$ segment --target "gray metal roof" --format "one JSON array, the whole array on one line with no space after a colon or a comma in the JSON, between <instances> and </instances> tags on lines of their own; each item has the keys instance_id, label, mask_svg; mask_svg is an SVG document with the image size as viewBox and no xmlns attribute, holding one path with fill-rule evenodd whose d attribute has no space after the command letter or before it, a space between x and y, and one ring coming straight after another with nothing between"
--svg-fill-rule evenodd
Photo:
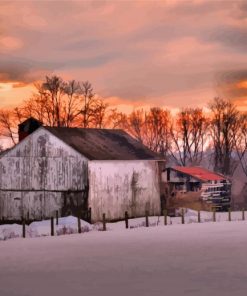
<instances>
[{"instance_id":1,"label":"gray metal roof","mask_svg":"<svg viewBox=\"0 0 247 296\"><path fill-rule=\"evenodd\" d=\"M56 127L48 127L44 126L44 128L86 157L91 160L156 160L163 159L158 154L153 152L145 146L138 141L122 130L112 129L76 128Z\"/></svg>"}]
</instances>

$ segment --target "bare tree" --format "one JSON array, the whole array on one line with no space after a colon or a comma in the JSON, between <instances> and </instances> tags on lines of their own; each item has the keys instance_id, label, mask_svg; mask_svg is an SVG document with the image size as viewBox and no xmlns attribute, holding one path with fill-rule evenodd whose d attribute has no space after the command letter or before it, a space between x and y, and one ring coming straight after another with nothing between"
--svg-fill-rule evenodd
<instances>
[{"instance_id":1,"label":"bare tree","mask_svg":"<svg viewBox=\"0 0 247 296\"><path fill-rule=\"evenodd\" d=\"M93 91L92 85L88 81L84 82L78 82L74 80L68 81L64 81L60 76L46 76L44 82L35 84L36 91L19 106L10 110L0 110L0 132L2 136L10 138L13 144L16 144L17 140L17 124L30 117L33 117L44 123L44 125L60 127L82 127L86 128L91 127L101 128L106 126L108 118L107 119L108 104L101 98L96 95Z\"/></svg>"},{"instance_id":2,"label":"bare tree","mask_svg":"<svg viewBox=\"0 0 247 296\"><path fill-rule=\"evenodd\" d=\"M170 144L170 124L171 118L170 113L168 110L156 107L152 107L149 111L145 111L142 109L133 111L127 118L127 125L126 130L137 139L153 151L162 154L162 156L166 157Z\"/></svg>"},{"instance_id":3,"label":"bare tree","mask_svg":"<svg viewBox=\"0 0 247 296\"><path fill-rule=\"evenodd\" d=\"M129 130L128 129L128 116L124 113L120 111L117 110L117 108L110 108L108 114L107 113L106 123L105 123L108 128L117 129Z\"/></svg>"},{"instance_id":4,"label":"bare tree","mask_svg":"<svg viewBox=\"0 0 247 296\"><path fill-rule=\"evenodd\" d=\"M202 160L203 155L205 148L205 144L207 136L208 122L207 118L204 114L202 109L198 108L185 108L179 112L173 121L170 131L171 136L172 140L172 144L170 149L170 153L175 161L180 165L184 166L189 165L199 165Z\"/></svg>"},{"instance_id":5,"label":"bare tree","mask_svg":"<svg viewBox=\"0 0 247 296\"><path fill-rule=\"evenodd\" d=\"M170 111L158 107L150 108L150 112L146 113L145 116L145 129L146 133L145 138L145 143L149 148L155 152L162 154L162 156L166 157L170 146L171 137L170 136L170 130L171 118Z\"/></svg>"},{"instance_id":6,"label":"bare tree","mask_svg":"<svg viewBox=\"0 0 247 296\"><path fill-rule=\"evenodd\" d=\"M242 113L244 114L240 114L238 124L239 122L239 127L238 131L234 134L234 148L237 154L239 161L239 162L244 173L247 177L247 113Z\"/></svg>"},{"instance_id":7,"label":"bare tree","mask_svg":"<svg viewBox=\"0 0 247 296\"><path fill-rule=\"evenodd\" d=\"M141 110L136 110L131 113L128 117L128 121L127 130L137 139L142 143L146 142L145 141L145 133L146 135L145 126L145 113L143 109Z\"/></svg>"},{"instance_id":8,"label":"bare tree","mask_svg":"<svg viewBox=\"0 0 247 296\"><path fill-rule=\"evenodd\" d=\"M235 134L237 134L239 127L239 112L234 104L228 100L225 100L220 98L216 98L209 105L212 115L210 122L210 132L214 154L214 170L226 175L231 176L236 168L237 164L233 157L235 146Z\"/></svg>"},{"instance_id":9,"label":"bare tree","mask_svg":"<svg viewBox=\"0 0 247 296\"><path fill-rule=\"evenodd\" d=\"M17 115L18 113L17 111L18 109L17 108L13 110L6 110L8 109L2 110L0 110L0 135L5 138L9 138L11 141L13 145L15 145L17 141L17 136L18 132L17 130L19 122L20 124L21 118L20 116L18 119Z\"/></svg>"}]
</instances>

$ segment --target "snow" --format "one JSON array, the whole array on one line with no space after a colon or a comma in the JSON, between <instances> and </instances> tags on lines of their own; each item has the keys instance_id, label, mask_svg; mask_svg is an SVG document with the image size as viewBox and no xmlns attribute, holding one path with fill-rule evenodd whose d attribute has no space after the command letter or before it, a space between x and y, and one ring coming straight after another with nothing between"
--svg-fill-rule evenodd
<instances>
[{"instance_id":1,"label":"snow","mask_svg":"<svg viewBox=\"0 0 247 296\"><path fill-rule=\"evenodd\" d=\"M78 232L78 218L71 216L60 218L58 220L58 225L56 225L56 221L54 219L54 225L55 235L72 234ZM51 220L42 220L44 221L39 221L31 223L30 226L26 225L26 237L31 237L50 236L51 232ZM22 226L17 224L5 224L0 226L0 241L12 238L22 237ZM81 226L82 232L87 232L93 230L93 226L87 222L81 219Z\"/></svg>"},{"instance_id":2,"label":"snow","mask_svg":"<svg viewBox=\"0 0 247 296\"><path fill-rule=\"evenodd\" d=\"M247 221L224 221L217 223L212 222L204 223L189 223L184 225L178 224L166 226L160 224L159 227L141 227L126 229L120 223L108 224L112 231L92 231L80 234L40 237L33 239L26 239L18 238L0 242L0 295L7 296L36 296L55 295L59 296L78 295L96 296L101 295L116 295L121 296L132 295L153 296L168 295L176 296L187 295L206 296L210 295L225 296L239 296L246 295L247 283L247 258L246 254L247 238ZM186 217L193 216L189 211Z\"/></svg>"},{"instance_id":3,"label":"snow","mask_svg":"<svg viewBox=\"0 0 247 296\"><path fill-rule=\"evenodd\" d=\"M0 240L5 240L7 239L21 237L22 235L22 226L17 224L13 224L9 225L1 225L0 228Z\"/></svg>"},{"instance_id":4,"label":"snow","mask_svg":"<svg viewBox=\"0 0 247 296\"><path fill-rule=\"evenodd\" d=\"M58 225L56 225L55 219L54 222L55 235L69 234L76 233L78 232L78 220L77 218L72 216L68 216L68 217L59 218L58 221ZM50 235L51 231L51 221L49 220L43 220L45 221L40 221L31 223L28 228L28 235L31 237L46 236ZM92 231L92 225L91 225L85 221L81 220L81 226L82 232Z\"/></svg>"},{"instance_id":5,"label":"snow","mask_svg":"<svg viewBox=\"0 0 247 296\"><path fill-rule=\"evenodd\" d=\"M54 219L54 226L55 236L67 234L73 234L78 233L78 223L77 218L72 216L60 218L57 226ZM31 238L43 236L50 236L51 232L51 220L40 221L31 223L30 226L26 225L26 238L32 237ZM13 238L22 237L22 226L17 224L9 225L3 224L5 225L0 225L0 241L9 239ZM97 231L102 231L103 227L101 222L96 223L92 225L85 221L81 220L81 226L82 232ZM185 217L185 224L198 223L198 212L190 209L185 209L184 215ZM145 217L140 217L142 218L129 219L129 228L132 229L143 227L147 226L146 225ZM164 216L154 216L149 218L149 227L160 226L164 226ZM114 231L125 229L125 221L121 221L119 222L111 223L107 223L107 230ZM201 211L200 215L201 223L213 221L213 213L211 212ZM167 217L167 225L174 225L182 223L181 217ZM216 222L228 221L228 213L224 213L216 212ZM231 221L242 221L242 212L231 212ZM181 213L180 209L177 214ZM247 214L246 217L247 220Z\"/></svg>"}]
</instances>

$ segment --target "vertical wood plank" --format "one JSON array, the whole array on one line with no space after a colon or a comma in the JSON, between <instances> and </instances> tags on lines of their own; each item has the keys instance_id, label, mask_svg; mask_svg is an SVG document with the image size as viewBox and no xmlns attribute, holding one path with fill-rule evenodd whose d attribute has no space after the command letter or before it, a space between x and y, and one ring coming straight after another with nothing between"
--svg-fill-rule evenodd
<instances>
[{"instance_id":1,"label":"vertical wood plank","mask_svg":"<svg viewBox=\"0 0 247 296\"><path fill-rule=\"evenodd\" d=\"M51 236L54 236L54 219L55 218L51 217Z\"/></svg>"},{"instance_id":2,"label":"vertical wood plank","mask_svg":"<svg viewBox=\"0 0 247 296\"><path fill-rule=\"evenodd\" d=\"M22 221L22 237L25 238L26 236L26 230L25 219L23 216Z\"/></svg>"},{"instance_id":3,"label":"vertical wood plank","mask_svg":"<svg viewBox=\"0 0 247 296\"><path fill-rule=\"evenodd\" d=\"M228 221L231 221L231 208L229 208L228 211Z\"/></svg>"},{"instance_id":4,"label":"vertical wood plank","mask_svg":"<svg viewBox=\"0 0 247 296\"><path fill-rule=\"evenodd\" d=\"M167 225L167 210L166 208L163 212L164 216L164 225Z\"/></svg>"},{"instance_id":5,"label":"vertical wood plank","mask_svg":"<svg viewBox=\"0 0 247 296\"><path fill-rule=\"evenodd\" d=\"M216 222L216 210L217 209L213 208L213 222Z\"/></svg>"},{"instance_id":6,"label":"vertical wood plank","mask_svg":"<svg viewBox=\"0 0 247 296\"><path fill-rule=\"evenodd\" d=\"M181 219L181 223L184 224L185 223L184 214L184 208L182 208Z\"/></svg>"},{"instance_id":7,"label":"vertical wood plank","mask_svg":"<svg viewBox=\"0 0 247 296\"><path fill-rule=\"evenodd\" d=\"M56 214L56 225L58 225L59 221L58 223L59 220L59 216L58 218L59 215L57 214L59 214L57 209Z\"/></svg>"},{"instance_id":8,"label":"vertical wood plank","mask_svg":"<svg viewBox=\"0 0 247 296\"><path fill-rule=\"evenodd\" d=\"M127 230L129 227L128 214L127 210L126 212L125 210L125 226Z\"/></svg>"},{"instance_id":9,"label":"vertical wood plank","mask_svg":"<svg viewBox=\"0 0 247 296\"><path fill-rule=\"evenodd\" d=\"M146 227L149 227L149 218L148 220L149 213L147 209L145 212L145 221Z\"/></svg>"},{"instance_id":10,"label":"vertical wood plank","mask_svg":"<svg viewBox=\"0 0 247 296\"><path fill-rule=\"evenodd\" d=\"M103 213L103 231L106 231L106 215L107 214Z\"/></svg>"}]
</instances>

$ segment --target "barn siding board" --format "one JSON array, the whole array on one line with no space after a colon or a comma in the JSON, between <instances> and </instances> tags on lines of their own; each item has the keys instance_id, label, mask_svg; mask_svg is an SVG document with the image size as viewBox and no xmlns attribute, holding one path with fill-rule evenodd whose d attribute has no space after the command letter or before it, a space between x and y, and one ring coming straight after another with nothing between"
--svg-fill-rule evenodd
<instances>
[{"instance_id":1,"label":"barn siding board","mask_svg":"<svg viewBox=\"0 0 247 296\"><path fill-rule=\"evenodd\" d=\"M61 211L63 204L63 192L69 191L80 192L86 188L88 184L87 171L87 159L62 141L51 134L46 130L41 128L26 138L15 147L9 151L0 158L0 216L5 217L11 220L20 219L22 215L26 215L29 212L30 219L39 219L53 215L56 209Z\"/></svg>"},{"instance_id":2,"label":"barn siding board","mask_svg":"<svg viewBox=\"0 0 247 296\"><path fill-rule=\"evenodd\" d=\"M131 216L144 216L145 210L149 210L151 215L160 215L160 198L159 175L158 163L156 161L148 160L134 160L130 161L93 161L89 162L89 205L92 209L92 221L98 221L102 219L102 214L105 213L108 220L112 220L124 218L124 212L128 211Z\"/></svg>"}]
</instances>

